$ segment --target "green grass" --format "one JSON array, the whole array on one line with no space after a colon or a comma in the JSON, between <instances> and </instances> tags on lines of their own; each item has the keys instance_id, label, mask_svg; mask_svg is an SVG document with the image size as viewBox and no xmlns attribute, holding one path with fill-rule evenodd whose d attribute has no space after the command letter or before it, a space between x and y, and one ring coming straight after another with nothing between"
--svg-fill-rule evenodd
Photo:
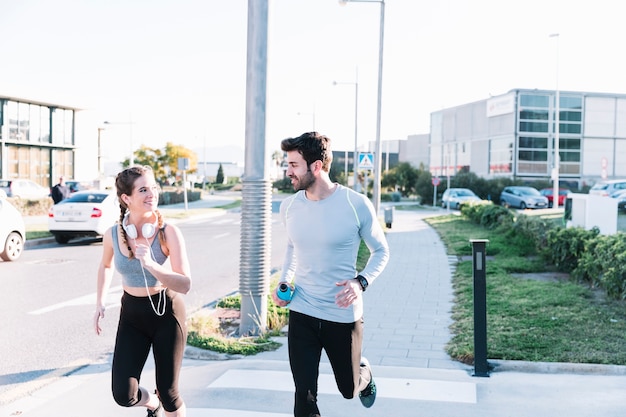
<instances>
[{"instance_id":1,"label":"green grass","mask_svg":"<svg viewBox=\"0 0 626 417\"><path fill-rule=\"evenodd\" d=\"M502 232L491 231L473 224L456 214L425 219L439 234L451 254L464 255L472 254L469 239L478 238L488 239L486 272L487 288L487 311L488 355L489 359L626 365L626 302L607 300L601 293L574 282L556 282L514 277L513 273L547 272L551 269L538 256L528 256L525 248L516 247ZM453 282L455 297L453 312L452 338L447 347L448 353L454 358L466 363L473 363L473 269L471 260L461 260L457 266Z\"/></svg>"}]
</instances>

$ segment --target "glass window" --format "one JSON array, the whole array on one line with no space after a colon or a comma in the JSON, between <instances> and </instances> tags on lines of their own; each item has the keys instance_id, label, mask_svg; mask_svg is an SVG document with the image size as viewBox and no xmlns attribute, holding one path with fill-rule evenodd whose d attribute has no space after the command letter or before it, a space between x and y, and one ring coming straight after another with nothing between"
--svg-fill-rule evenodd
<instances>
[{"instance_id":1,"label":"glass window","mask_svg":"<svg viewBox=\"0 0 626 417\"><path fill-rule=\"evenodd\" d=\"M580 122L582 119L582 112L570 111L560 111L559 114L560 121L565 121Z\"/></svg>"},{"instance_id":2,"label":"glass window","mask_svg":"<svg viewBox=\"0 0 626 417\"><path fill-rule=\"evenodd\" d=\"M9 131L9 140L17 140L18 136L18 106L17 102L12 101L8 101L6 108L7 112L5 122L8 127Z\"/></svg>"},{"instance_id":3,"label":"glass window","mask_svg":"<svg viewBox=\"0 0 626 417\"><path fill-rule=\"evenodd\" d=\"M560 133L573 134L580 134L581 132L581 124L577 124L559 123L559 131Z\"/></svg>"},{"instance_id":4,"label":"glass window","mask_svg":"<svg viewBox=\"0 0 626 417\"><path fill-rule=\"evenodd\" d=\"M522 94L520 96L520 105L524 107L538 107L549 108L550 95Z\"/></svg>"},{"instance_id":5,"label":"glass window","mask_svg":"<svg viewBox=\"0 0 626 417\"><path fill-rule=\"evenodd\" d=\"M25 141L29 141L30 121L30 108L29 104L25 103L18 103L18 140Z\"/></svg>"},{"instance_id":6,"label":"glass window","mask_svg":"<svg viewBox=\"0 0 626 417\"><path fill-rule=\"evenodd\" d=\"M582 97L580 96L577 97L567 96L560 95L559 100L559 107L561 108L572 109L577 109L582 110Z\"/></svg>"},{"instance_id":7,"label":"glass window","mask_svg":"<svg viewBox=\"0 0 626 417\"><path fill-rule=\"evenodd\" d=\"M489 174L506 173L512 173L513 155L513 148L514 142L513 138L508 138L504 139L499 139L490 141L489 160Z\"/></svg>"},{"instance_id":8,"label":"glass window","mask_svg":"<svg viewBox=\"0 0 626 417\"><path fill-rule=\"evenodd\" d=\"M520 112L520 119L523 120L548 120L549 116L549 114L548 110L535 110L525 109L521 111Z\"/></svg>"},{"instance_id":9,"label":"glass window","mask_svg":"<svg viewBox=\"0 0 626 417\"><path fill-rule=\"evenodd\" d=\"M39 142L50 143L50 108L43 105L40 109L41 113L40 114L40 133Z\"/></svg>"},{"instance_id":10,"label":"glass window","mask_svg":"<svg viewBox=\"0 0 626 417\"><path fill-rule=\"evenodd\" d=\"M520 123L519 128L520 132L537 132L544 133L548 132L548 123L536 122L528 122L520 121Z\"/></svg>"},{"instance_id":11,"label":"glass window","mask_svg":"<svg viewBox=\"0 0 626 417\"><path fill-rule=\"evenodd\" d=\"M563 149L571 150L575 150L580 151L580 147L581 139L579 138L573 138L575 139L568 138L564 138L560 137L559 140L559 146L560 150L565 150Z\"/></svg>"},{"instance_id":12,"label":"glass window","mask_svg":"<svg viewBox=\"0 0 626 417\"><path fill-rule=\"evenodd\" d=\"M547 151L531 150L519 150L518 157L520 161L547 161Z\"/></svg>"},{"instance_id":13,"label":"glass window","mask_svg":"<svg viewBox=\"0 0 626 417\"><path fill-rule=\"evenodd\" d=\"M548 145L548 139L545 137L519 137L519 148L534 148L547 149Z\"/></svg>"},{"instance_id":14,"label":"glass window","mask_svg":"<svg viewBox=\"0 0 626 417\"><path fill-rule=\"evenodd\" d=\"M71 145L73 145L73 110L65 110L64 118L65 120L64 126L65 130L64 135L64 144Z\"/></svg>"},{"instance_id":15,"label":"glass window","mask_svg":"<svg viewBox=\"0 0 626 417\"><path fill-rule=\"evenodd\" d=\"M41 118L40 106L31 104L30 107L30 140L37 143L40 139L41 134L40 133L40 116Z\"/></svg>"},{"instance_id":16,"label":"glass window","mask_svg":"<svg viewBox=\"0 0 626 417\"><path fill-rule=\"evenodd\" d=\"M65 123L64 116L64 110L56 108L52 112L52 143L59 144L65 143L64 142L65 127L64 124Z\"/></svg>"}]
</instances>

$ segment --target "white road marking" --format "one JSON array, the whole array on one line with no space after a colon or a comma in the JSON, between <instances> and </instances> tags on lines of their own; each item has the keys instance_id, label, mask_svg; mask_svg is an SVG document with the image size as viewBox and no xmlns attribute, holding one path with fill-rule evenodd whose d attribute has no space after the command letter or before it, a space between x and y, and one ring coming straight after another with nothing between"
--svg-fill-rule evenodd
<instances>
[{"instance_id":1,"label":"white road marking","mask_svg":"<svg viewBox=\"0 0 626 417\"><path fill-rule=\"evenodd\" d=\"M381 398L388 398L476 404L477 400L476 383L419 379L388 378L374 376L377 387L377 396ZM276 371L236 370L229 370L209 385L209 388L223 388L260 389L276 391L293 391L293 379L289 372ZM318 393L323 394L334 394L339 395L333 376L328 374L320 374ZM262 385L258 381L263 381Z\"/></svg>"},{"instance_id":2,"label":"white road marking","mask_svg":"<svg viewBox=\"0 0 626 417\"><path fill-rule=\"evenodd\" d=\"M63 302L55 304L36 310L29 312L29 314L36 315L40 315L64 308L69 307L87 305L95 305L96 299L96 293L92 293L87 295L76 298ZM121 286L111 287L108 294L106 307L109 308L120 306L120 301L123 291Z\"/></svg>"},{"instance_id":3,"label":"white road marking","mask_svg":"<svg viewBox=\"0 0 626 417\"><path fill-rule=\"evenodd\" d=\"M266 412L248 411L244 410L222 409L211 409L203 408L201 409L187 408L187 414L191 417L213 417L217 416L224 417L292 417L294 414L270 413Z\"/></svg>"}]
</instances>

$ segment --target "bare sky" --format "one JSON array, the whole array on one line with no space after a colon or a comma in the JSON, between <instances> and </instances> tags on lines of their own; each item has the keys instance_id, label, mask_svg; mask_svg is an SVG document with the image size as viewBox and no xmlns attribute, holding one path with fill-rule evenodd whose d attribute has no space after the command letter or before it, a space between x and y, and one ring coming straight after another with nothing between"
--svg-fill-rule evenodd
<instances>
[{"instance_id":1,"label":"bare sky","mask_svg":"<svg viewBox=\"0 0 626 417\"><path fill-rule=\"evenodd\" d=\"M65 104L87 109L81 114L78 135L95 137L102 120L132 124L132 144L159 147L169 141L192 148L232 145L243 148L245 137L245 95L247 0L0 0L0 94ZM626 31L618 1L548 0L507 1L497 0L386 0L381 139L403 139L412 134L429 133L430 112L504 93L514 88L555 89L557 81L561 90L626 93L625 61L621 46ZM315 129L333 138L336 150L352 150L354 143L355 82L359 76L358 135L360 146L375 139L380 4L359 2L340 6L337 0L270 0L267 118L267 145L277 150L281 139ZM110 155L124 147L129 125L103 131ZM550 33L559 33L559 38L549 38Z\"/></svg>"}]
</instances>

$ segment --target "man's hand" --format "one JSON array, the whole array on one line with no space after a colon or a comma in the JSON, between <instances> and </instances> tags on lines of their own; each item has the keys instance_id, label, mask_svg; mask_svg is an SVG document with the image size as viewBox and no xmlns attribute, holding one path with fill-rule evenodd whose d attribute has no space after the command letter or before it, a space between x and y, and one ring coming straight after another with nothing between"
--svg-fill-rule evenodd
<instances>
[{"instance_id":1,"label":"man's hand","mask_svg":"<svg viewBox=\"0 0 626 417\"><path fill-rule=\"evenodd\" d=\"M362 295L362 291L360 283L355 279L350 279L342 281L336 283L340 290L335 297L335 301L338 306L342 308L347 308L358 300Z\"/></svg>"},{"instance_id":2,"label":"man's hand","mask_svg":"<svg viewBox=\"0 0 626 417\"><path fill-rule=\"evenodd\" d=\"M287 301L283 300L278 297L279 285L277 285L274 292L271 293L272 297L272 299L276 305L280 306L281 307L286 307L289 303L289 301ZM293 291L293 287L289 284L292 289Z\"/></svg>"}]
</instances>

